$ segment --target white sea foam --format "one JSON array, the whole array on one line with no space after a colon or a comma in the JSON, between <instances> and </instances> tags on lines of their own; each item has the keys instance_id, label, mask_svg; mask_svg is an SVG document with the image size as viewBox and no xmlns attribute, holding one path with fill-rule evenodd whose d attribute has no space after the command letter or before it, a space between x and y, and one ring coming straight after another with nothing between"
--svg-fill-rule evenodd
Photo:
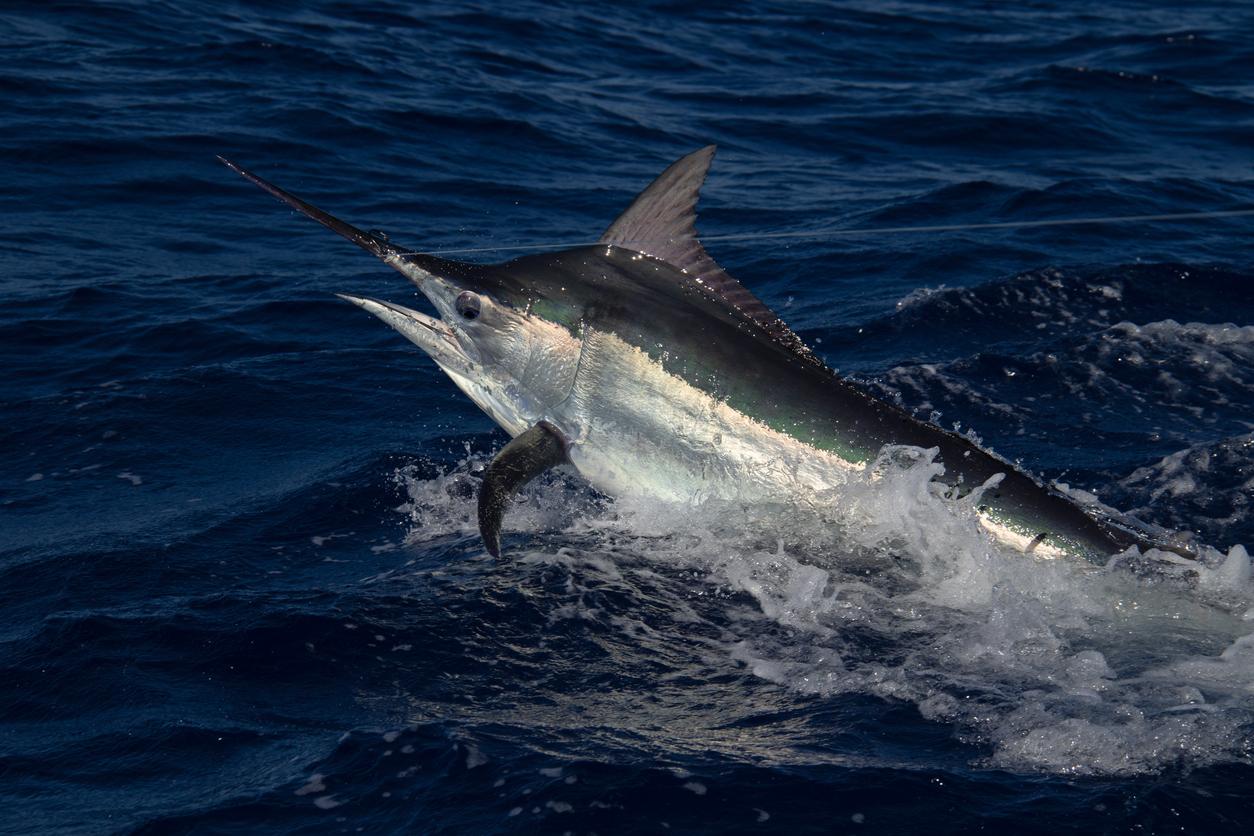
<instances>
[{"instance_id":1,"label":"white sea foam","mask_svg":"<svg viewBox=\"0 0 1254 836\"><path fill-rule=\"evenodd\" d=\"M1065 560L1042 561L1002 550L981 529L968 503L940 497L930 481L939 466L923 451L897 447L812 511L709 504L696 509L636 499L613 500L596 510L571 498L579 490L563 483L550 493L533 491L507 519L508 530L556 537L562 544L514 558L539 565L563 563L616 585L629 584L617 568L627 556L638 566L685 567L684 582L718 594L706 598L728 602L714 620L728 665L743 664L756 675L804 694L873 696L912 703L927 720L948 724L976 746L974 757L998 768L1082 774L1132 774L1228 760L1251 761L1254 708L1254 617L1254 594L1249 555L1240 545L1192 564L1169 554L1129 552L1101 567ZM476 537L469 460L457 471L427 481L408 477L411 544L449 535ZM579 596L551 611L554 619L600 617ZM689 589L673 591L677 621L712 618L689 607ZM612 620L629 637L654 629L621 614ZM745 594L757 605L747 611Z\"/></svg>"},{"instance_id":2,"label":"white sea foam","mask_svg":"<svg viewBox=\"0 0 1254 836\"><path fill-rule=\"evenodd\" d=\"M1247 521L1254 494L1254 433L1246 433L1215 442L1196 445L1166 456L1154 464L1136 469L1118 484L1140 507L1133 508L1132 513L1165 516L1167 523L1194 529L1203 527L1218 533Z\"/></svg>"},{"instance_id":3,"label":"white sea foam","mask_svg":"<svg viewBox=\"0 0 1254 836\"><path fill-rule=\"evenodd\" d=\"M936 287L922 287L914 289L904 297L898 300L895 306L898 311L908 308L916 306L939 294L943 293L948 289L946 285L942 284Z\"/></svg>"}]
</instances>

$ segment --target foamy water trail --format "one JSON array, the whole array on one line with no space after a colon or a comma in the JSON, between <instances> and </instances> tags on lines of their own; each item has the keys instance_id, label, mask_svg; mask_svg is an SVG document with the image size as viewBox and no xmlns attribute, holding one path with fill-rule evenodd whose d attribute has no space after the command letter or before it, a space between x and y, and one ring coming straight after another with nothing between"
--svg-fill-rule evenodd
<instances>
[{"instance_id":1,"label":"foamy water trail","mask_svg":"<svg viewBox=\"0 0 1254 836\"><path fill-rule=\"evenodd\" d=\"M1226 761L1251 761L1254 720L1254 595L1249 556L1241 545L1190 564L1168 554L1123 554L1102 567L1064 560L1044 561L1005 551L990 542L965 504L940 497L930 482L939 467L928 453L895 450L812 513L779 507L704 506L694 509L634 498L594 504L575 482L557 480L528 490L508 517L508 528L528 539L529 549L514 548L515 560L578 563L578 573L625 583L616 566L624 562L656 567L676 611L708 621L729 666L745 665L757 676L806 695L869 695L913 704L924 718L948 725L973 745L973 759L1003 769L1083 774L1133 774ZM409 492L410 542L475 535L473 462L468 458L450 473L426 481L401 474ZM688 606L693 594L726 601L725 607L697 615ZM554 618L583 617L577 600L558 607Z\"/></svg>"}]
</instances>

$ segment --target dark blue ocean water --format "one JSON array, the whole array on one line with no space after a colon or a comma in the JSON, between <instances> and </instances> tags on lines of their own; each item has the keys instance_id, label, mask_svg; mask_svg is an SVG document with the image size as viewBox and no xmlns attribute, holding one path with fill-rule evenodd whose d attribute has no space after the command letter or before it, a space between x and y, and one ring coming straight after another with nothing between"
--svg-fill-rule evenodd
<instances>
[{"instance_id":1,"label":"dark blue ocean water","mask_svg":"<svg viewBox=\"0 0 1254 836\"><path fill-rule=\"evenodd\" d=\"M332 293L365 293L416 305L400 276L254 189L214 161L222 153L353 222L424 250L590 240L671 160L708 142L720 145L699 222L706 235L1200 211L1254 206L1254 9L1242 3L837 3L425 4L288 0L254 3L6 1L0 7L0 833L475 832L1238 832L1254 823L1254 594L1240 554L1203 577L1129 565L1100 572L984 556L919 493L912 467L850 499L866 523L831 536L800 517L621 507L569 477L541 480L510 514L504 561L486 558L473 529L474 466L506 439L415 348ZM1187 222L710 243L713 256L778 310L835 368L947 426L957 422L1025 466L1219 548L1254 543L1254 282L1248 217ZM898 531L897 555L860 550L864 529Z\"/></svg>"}]
</instances>

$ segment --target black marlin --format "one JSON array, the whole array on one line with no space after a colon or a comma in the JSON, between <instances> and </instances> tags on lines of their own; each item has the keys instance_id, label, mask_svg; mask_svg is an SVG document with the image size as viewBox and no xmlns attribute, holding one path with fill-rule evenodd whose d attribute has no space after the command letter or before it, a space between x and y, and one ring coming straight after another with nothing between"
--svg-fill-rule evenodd
<instances>
[{"instance_id":1,"label":"black marlin","mask_svg":"<svg viewBox=\"0 0 1254 836\"><path fill-rule=\"evenodd\" d=\"M644 494L675 501L792 499L838 487L891 444L938 449L945 471L938 479L953 496L980 489L975 513L994 539L1025 552L1048 556L1071 554L1098 560L1129 548L1156 545L1109 518L1084 510L1063 494L967 440L871 396L834 374L769 308L713 261L695 236L695 205L715 150L712 145L685 156L663 172L602 235L598 243L488 266L464 263L402 249L379 235L363 232L226 160L222 162L280 200L362 247L408 277L438 310L438 319L393 303L341 295L389 324L429 354L457 385L513 438L487 467L479 498L479 525L487 551L499 557L501 519L509 498L519 487L548 468L570 463L595 487L611 495Z\"/></svg>"}]
</instances>

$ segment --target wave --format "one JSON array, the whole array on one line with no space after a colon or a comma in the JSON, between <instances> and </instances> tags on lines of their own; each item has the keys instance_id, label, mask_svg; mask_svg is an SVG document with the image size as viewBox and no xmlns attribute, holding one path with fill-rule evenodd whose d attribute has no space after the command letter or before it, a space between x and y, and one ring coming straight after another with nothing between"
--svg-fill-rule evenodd
<instances>
[{"instance_id":1,"label":"wave","mask_svg":"<svg viewBox=\"0 0 1254 836\"><path fill-rule=\"evenodd\" d=\"M1178 530L1190 531L1211 542L1254 542L1254 523L1249 512L1254 491L1254 434L1247 433L1213 442L1198 444L1168 455L1156 462L1136 469L1117 482L1112 500L1126 506L1130 512Z\"/></svg>"}]
</instances>

